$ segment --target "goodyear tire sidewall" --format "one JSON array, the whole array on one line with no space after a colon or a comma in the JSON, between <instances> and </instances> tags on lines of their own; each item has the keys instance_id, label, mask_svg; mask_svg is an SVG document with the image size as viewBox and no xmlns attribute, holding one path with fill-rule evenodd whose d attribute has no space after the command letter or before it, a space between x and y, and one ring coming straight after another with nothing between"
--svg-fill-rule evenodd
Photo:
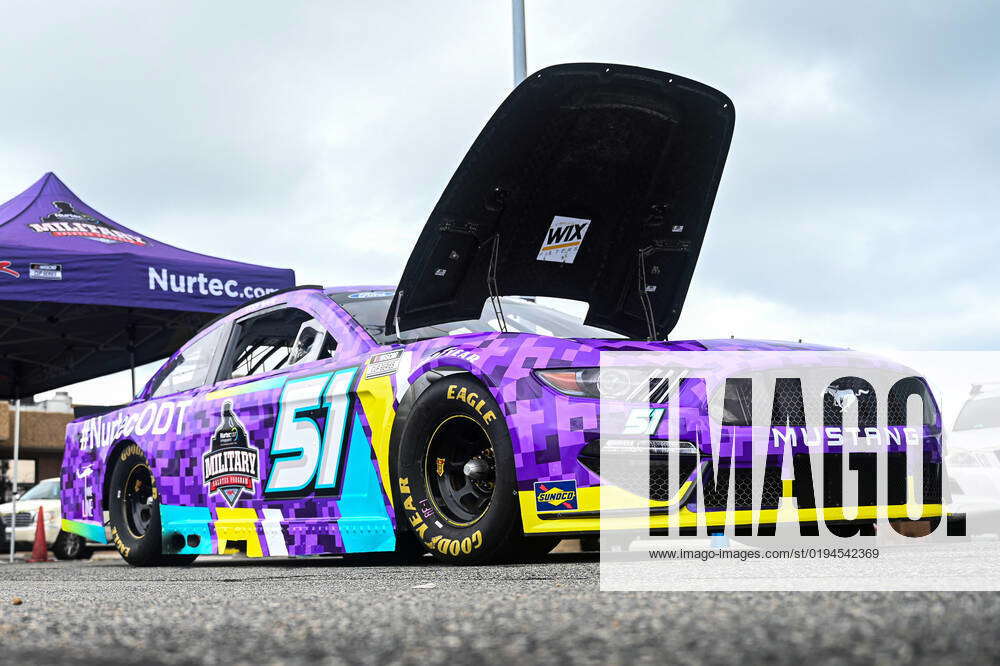
<instances>
[{"instance_id":1,"label":"goodyear tire sidewall","mask_svg":"<svg viewBox=\"0 0 1000 666\"><path fill-rule=\"evenodd\" d=\"M128 563L138 565L156 564L162 555L162 540L158 493L156 488L155 477L144 454L138 445L131 442L116 452L113 459L114 465L109 491L110 497L109 517L111 528L111 542ZM131 472L141 465L150 469L150 477L153 481L154 504L150 523L145 533L139 538L128 528L124 510L124 485Z\"/></svg>"},{"instance_id":2,"label":"goodyear tire sidewall","mask_svg":"<svg viewBox=\"0 0 1000 666\"><path fill-rule=\"evenodd\" d=\"M515 491L516 486L511 442L501 410L487 389L469 375L445 376L431 384L414 404L400 442L397 458L394 493L398 499L397 517L417 538L420 543L437 558L456 563L471 563L490 559L503 550L520 528ZM467 416L481 425L491 441L494 453L496 478L493 496L485 513L471 524L464 526L452 524L436 510L425 477L424 460L432 433L444 420L457 415Z\"/></svg>"}]
</instances>

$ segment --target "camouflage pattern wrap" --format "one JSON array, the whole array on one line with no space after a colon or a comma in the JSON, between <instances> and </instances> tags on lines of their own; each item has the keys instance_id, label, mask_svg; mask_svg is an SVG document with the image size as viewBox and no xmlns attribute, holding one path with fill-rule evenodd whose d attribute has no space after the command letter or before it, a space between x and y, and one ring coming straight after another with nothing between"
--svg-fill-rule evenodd
<instances>
[{"instance_id":1,"label":"camouflage pattern wrap","mask_svg":"<svg viewBox=\"0 0 1000 666\"><path fill-rule=\"evenodd\" d=\"M137 444L150 464L159 497L165 550L176 553L223 553L244 548L249 556L302 556L332 553L393 551L399 526L392 505L389 448L399 406L427 372L465 372L476 378L498 403L511 436L523 526L527 533L584 534L601 529L595 515L600 478L578 460L584 446L599 439L599 400L561 395L538 380L531 371L544 368L600 366L601 354L610 351L790 351L807 356L830 348L807 345L735 340L652 342L616 340L572 340L520 333L491 333L450 336L403 345L381 346L321 289L304 289L278 294L230 314L207 327L192 343L218 330L227 331L239 317L282 304L304 310L321 322L337 342L335 357L155 398L147 396L156 376L135 402L115 411L69 424L62 475L64 529L104 542L110 469L127 445ZM331 447L340 444L340 476L322 491L263 495L273 480L275 442L287 396L311 390L326 396L312 422ZM218 471L205 459L223 422L246 446L233 467ZM577 495L570 504L581 515L553 518L537 510L536 501L545 492L571 492ZM707 427L699 410L682 417L681 437L696 440L696 430ZM344 287L336 292L387 289L383 287ZM236 419L224 417L225 405L229 404ZM926 445L933 450L937 442L930 434ZM666 421L654 436L666 434Z\"/></svg>"}]
</instances>

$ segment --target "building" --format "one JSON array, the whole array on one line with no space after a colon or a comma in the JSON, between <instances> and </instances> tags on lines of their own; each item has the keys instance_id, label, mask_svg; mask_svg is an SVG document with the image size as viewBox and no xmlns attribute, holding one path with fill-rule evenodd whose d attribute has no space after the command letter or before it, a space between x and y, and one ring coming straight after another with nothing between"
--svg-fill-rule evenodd
<instances>
[{"instance_id":1,"label":"building","mask_svg":"<svg viewBox=\"0 0 1000 666\"><path fill-rule=\"evenodd\" d=\"M75 417L70 395L65 392L57 392L51 399L38 402L22 399L20 422L20 459L18 473L18 485L22 491L42 479L59 476L64 448L66 425ZM12 402L0 401L0 499L7 502L10 498L15 418L15 407Z\"/></svg>"}]
</instances>

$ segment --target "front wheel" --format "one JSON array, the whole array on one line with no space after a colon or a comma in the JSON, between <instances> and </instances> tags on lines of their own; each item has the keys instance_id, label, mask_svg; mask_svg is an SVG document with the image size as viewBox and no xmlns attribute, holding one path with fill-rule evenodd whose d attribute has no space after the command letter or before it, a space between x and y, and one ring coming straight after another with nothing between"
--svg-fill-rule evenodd
<instances>
[{"instance_id":1,"label":"front wheel","mask_svg":"<svg viewBox=\"0 0 1000 666\"><path fill-rule=\"evenodd\" d=\"M400 441L396 464L395 489L398 499L397 510L420 544L440 560L462 565L517 558L523 543L511 441L499 406L486 388L466 375L441 378L429 386L414 404ZM531 556L537 554L539 544L533 543Z\"/></svg>"},{"instance_id":2,"label":"front wheel","mask_svg":"<svg viewBox=\"0 0 1000 666\"><path fill-rule=\"evenodd\" d=\"M167 555L162 552L162 536L158 494L152 472L144 455L137 445L131 444L120 452L112 473L110 484L111 494L109 514L112 541L126 562L134 566L173 565L188 565L196 559L196 555Z\"/></svg>"},{"instance_id":3,"label":"front wheel","mask_svg":"<svg viewBox=\"0 0 1000 666\"><path fill-rule=\"evenodd\" d=\"M59 560L85 559L88 555L88 549L85 539L78 535L64 531L60 531L52 547L53 555Z\"/></svg>"}]
</instances>

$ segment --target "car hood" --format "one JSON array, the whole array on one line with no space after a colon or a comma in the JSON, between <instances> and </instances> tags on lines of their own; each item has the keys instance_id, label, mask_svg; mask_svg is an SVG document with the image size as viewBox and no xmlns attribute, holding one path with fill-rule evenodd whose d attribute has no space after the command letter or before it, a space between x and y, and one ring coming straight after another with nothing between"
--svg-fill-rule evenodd
<instances>
[{"instance_id":1,"label":"car hood","mask_svg":"<svg viewBox=\"0 0 1000 666\"><path fill-rule=\"evenodd\" d=\"M590 305L585 323L639 339L664 339L677 322L696 263L729 147L734 121L734 106L724 94L700 83L674 75L641 68L600 64L570 64L547 68L533 75L511 93L481 132L435 206L406 265L386 321L387 330L401 330L478 317L489 294L547 296L584 301Z\"/></svg>"},{"instance_id":2,"label":"car hood","mask_svg":"<svg viewBox=\"0 0 1000 666\"><path fill-rule=\"evenodd\" d=\"M809 343L799 343L784 341L745 339L719 339L677 340L658 342L634 341L630 340L577 338L573 340L589 349L597 351L709 351L713 352L724 351L848 351L840 348Z\"/></svg>"},{"instance_id":3,"label":"car hood","mask_svg":"<svg viewBox=\"0 0 1000 666\"><path fill-rule=\"evenodd\" d=\"M951 451L974 451L1000 449L1000 428L993 427L979 429L951 431L948 436L947 445Z\"/></svg>"},{"instance_id":4,"label":"car hood","mask_svg":"<svg viewBox=\"0 0 1000 666\"><path fill-rule=\"evenodd\" d=\"M466 352L484 356L482 350L489 350L499 344L501 351L516 347L531 349L546 349L549 353L541 357L535 357L535 367L599 367L602 352L677 352L681 351L712 352L734 351L753 352L849 352L852 359L864 364L877 359L869 355L840 348L807 343L743 339L719 339L652 341L640 341L623 339L561 338L529 333L505 333L493 332L445 336L429 340L408 343L407 347L415 350L425 358L435 358L444 350ZM878 365L896 365L877 358Z\"/></svg>"},{"instance_id":5,"label":"car hood","mask_svg":"<svg viewBox=\"0 0 1000 666\"><path fill-rule=\"evenodd\" d=\"M45 511L60 510L61 506L60 500L25 500L16 502L16 511L19 513L24 512L37 513L40 506ZM0 504L0 514L9 514L11 510L11 502Z\"/></svg>"}]
</instances>

